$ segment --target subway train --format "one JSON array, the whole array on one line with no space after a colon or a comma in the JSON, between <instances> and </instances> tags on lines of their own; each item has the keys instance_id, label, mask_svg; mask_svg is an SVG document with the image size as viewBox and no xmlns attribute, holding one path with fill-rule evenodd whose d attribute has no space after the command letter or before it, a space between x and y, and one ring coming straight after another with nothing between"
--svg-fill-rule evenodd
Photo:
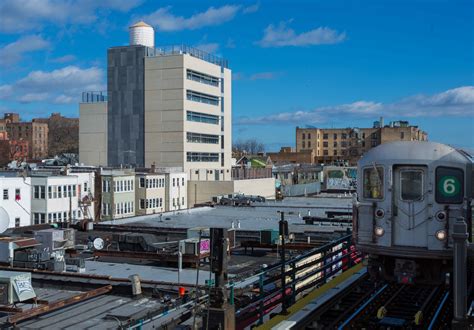
<instances>
[{"instance_id":1,"label":"subway train","mask_svg":"<svg viewBox=\"0 0 474 330\"><path fill-rule=\"evenodd\" d=\"M354 199L353 222L353 235L357 249L368 256L367 261L368 270L372 277L400 283L437 283L448 282L452 272L453 244L451 235L453 223L459 217L463 217L468 225L469 240L472 241L472 201L474 187L473 180L473 158L465 152L442 144L424 141L400 141L383 144L368 151L358 162L357 177L357 193Z\"/></svg>"}]
</instances>

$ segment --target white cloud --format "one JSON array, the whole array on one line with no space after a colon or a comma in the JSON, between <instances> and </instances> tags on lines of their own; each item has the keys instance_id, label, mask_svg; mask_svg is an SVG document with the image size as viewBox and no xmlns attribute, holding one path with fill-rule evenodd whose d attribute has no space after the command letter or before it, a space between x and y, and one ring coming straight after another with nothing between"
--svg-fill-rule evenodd
<instances>
[{"instance_id":1,"label":"white cloud","mask_svg":"<svg viewBox=\"0 0 474 330\"><path fill-rule=\"evenodd\" d=\"M94 67L84 69L74 66L68 66L63 68L51 71L35 71L31 72L25 77L17 81L13 84L0 86L0 97L11 100L16 100L24 103L29 102L50 101L56 103L71 103L78 102L82 91L98 91L106 89L104 82L104 72L100 68Z\"/></svg>"},{"instance_id":2,"label":"white cloud","mask_svg":"<svg viewBox=\"0 0 474 330\"><path fill-rule=\"evenodd\" d=\"M243 8L242 12L245 14L247 14L254 13L258 11L260 7L260 3L258 2L253 5L251 5L247 7Z\"/></svg>"},{"instance_id":3,"label":"white cloud","mask_svg":"<svg viewBox=\"0 0 474 330\"><path fill-rule=\"evenodd\" d=\"M278 26L270 25L264 30L264 37L256 43L262 47L273 47L296 46L306 46L328 44L334 44L339 43L345 40L346 36L345 32L341 33L327 27L319 27L315 29L297 34L293 29L289 28L285 22L280 22Z\"/></svg>"},{"instance_id":4,"label":"white cloud","mask_svg":"<svg viewBox=\"0 0 474 330\"><path fill-rule=\"evenodd\" d=\"M343 117L347 120L359 118L376 118L382 115L391 118L455 116L474 116L474 86L463 86L432 95L417 95L406 98L396 102L387 104L370 101L359 101L347 104L317 108L311 111L306 111L286 112L257 117L242 117L237 120L237 124L244 125L252 125L283 124L291 123L294 124L318 124L326 122L332 118L337 117Z\"/></svg>"},{"instance_id":5,"label":"white cloud","mask_svg":"<svg viewBox=\"0 0 474 330\"><path fill-rule=\"evenodd\" d=\"M206 11L198 13L186 18L182 16L175 16L170 12L171 8L170 6L161 8L150 14L139 18L139 19L144 21L158 29L158 30L165 31L192 30L201 28L207 26L214 26L222 24L233 19L239 10L241 6L231 5L225 5L219 8L209 7Z\"/></svg>"},{"instance_id":6,"label":"white cloud","mask_svg":"<svg viewBox=\"0 0 474 330\"><path fill-rule=\"evenodd\" d=\"M21 96L17 99L22 103L28 103L42 101L46 100L48 97L48 93L29 93Z\"/></svg>"},{"instance_id":7,"label":"white cloud","mask_svg":"<svg viewBox=\"0 0 474 330\"><path fill-rule=\"evenodd\" d=\"M217 43L203 43L201 44L195 45L194 47L205 52L213 54L214 53L219 49L219 44Z\"/></svg>"},{"instance_id":8,"label":"white cloud","mask_svg":"<svg viewBox=\"0 0 474 330\"><path fill-rule=\"evenodd\" d=\"M1 18L0 23L0 31L8 33L19 33L41 28L44 23L50 23L54 25L75 24L88 24L96 21L99 16L98 10L108 11L115 10L125 12L139 5L142 0L67 0L2 0L0 3Z\"/></svg>"},{"instance_id":9,"label":"white cloud","mask_svg":"<svg viewBox=\"0 0 474 330\"><path fill-rule=\"evenodd\" d=\"M76 56L72 55L73 54L68 54L63 56L51 59L50 61L56 63L63 63L70 62L76 60Z\"/></svg>"},{"instance_id":10,"label":"white cloud","mask_svg":"<svg viewBox=\"0 0 474 330\"><path fill-rule=\"evenodd\" d=\"M40 36L34 35L28 35L21 38L15 41L4 46L0 50L0 66L6 66L14 64L21 60L23 54L40 50L46 49L51 45L48 41L44 39Z\"/></svg>"}]
</instances>

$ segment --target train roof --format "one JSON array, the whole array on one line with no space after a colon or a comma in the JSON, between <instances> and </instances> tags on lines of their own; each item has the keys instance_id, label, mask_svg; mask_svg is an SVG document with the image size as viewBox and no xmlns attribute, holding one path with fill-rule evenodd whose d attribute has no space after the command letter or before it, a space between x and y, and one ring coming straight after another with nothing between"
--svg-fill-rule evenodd
<instances>
[{"instance_id":1,"label":"train roof","mask_svg":"<svg viewBox=\"0 0 474 330\"><path fill-rule=\"evenodd\" d=\"M465 152L456 149L447 145L434 142L424 141L397 141L393 142L385 143L369 150L359 161L359 167L368 164L389 162L391 161L399 163L412 163L419 162L428 163L434 161L443 159L444 161L467 164L473 162L472 157Z\"/></svg>"}]
</instances>

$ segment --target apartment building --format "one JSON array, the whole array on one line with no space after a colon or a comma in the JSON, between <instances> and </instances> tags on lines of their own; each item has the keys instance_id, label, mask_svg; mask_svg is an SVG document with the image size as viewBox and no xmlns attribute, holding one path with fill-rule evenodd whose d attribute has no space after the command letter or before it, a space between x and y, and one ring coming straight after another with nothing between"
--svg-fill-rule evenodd
<instances>
[{"instance_id":1,"label":"apartment building","mask_svg":"<svg viewBox=\"0 0 474 330\"><path fill-rule=\"evenodd\" d=\"M31 218L30 214L31 208L31 178L28 177L18 176L16 172L0 172L0 207L3 207L9 216L9 228L31 225Z\"/></svg>"},{"instance_id":2,"label":"apartment building","mask_svg":"<svg viewBox=\"0 0 474 330\"><path fill-rule=\"evenodd\" d=\"M320 163L347 162L354 164L366 151L383 143L394 141L423 141L427 140L427 133L423 131L416 126L411 126L408 122L403 121L392 122L385 127L382 120L375 122L373 128L331 128L327 129L323 128L296 128L296 152L314 151L314 163Z\"/></svg>"},{"instance_id":3,"label":"apartment building","mask_svg":"<svg viewBox=\"0 0 474 330\"><path fill-rule=\"evenodd\" d=\"M101 196L101 220L108 220L117 219L134 216L136 214L135 185L135 172L132 170L103 170L101 174L101 185L102 189Z\"/></svg>"},{"instance_id":4,"label":"apartment building","mask_svg":"<svg viewBox=\"0 0 474 330\"><path fill-rule=\"evenodd\" d=\"M6 127L8 133L9 139L14 140L24 140L28 141L28 159L35 160L40 160L48 156L48 124L34 121L30 122L7 122Z\"/></svg>"},{"instance_id":5,"label":"apartment building","mask_svg":"<svg viewBox=\"0 0 474 330\"><path fill-rule=\"evenodd\" d=\"M38 224L62 222L69 222L73 223L84 217L79 207L78 188L78 177L73 175L60 175L44 173L33 173L31 176L31 214L32 224Z\"/></svg>"},{"instance_id":6,"label":"apartment building","mask_svg":"<svg viewBox=\"0 0 474 330\"><path fill-rule=\"evenodd\" d=\"M106 163L110 166L131 165L137 167L150 167L153 163L158 167L181 167L190 178L202 180L231 180L231 137L232 101L231 96L232 84L231 73L225 60L191 47L183 46L160 48L154 48L153 28L142 22L129 28L131 42L129 46L113 47L108 49L107 58L108 67L107 86L107 93L85 93L80 107L80 161L94 165ZM107 150L105 158L103 150ZM143 38L135 36L147 36Z\"/></svg>"},{"instance_id":7,"label":"apartment building","mask_svg":"<svg viewBox=\"0 0 474 330\"><path fill-rule=\"evenodd\" d=\"M137 205L136 215L145 215L165 212L166 206L166 175L163 173L137 173L135 183L136 194L135 205Z\"/></svg>"},{"instance_id":8,"label":"apartment building","mask_svg":"<svg viewBox=\"0 0 474 330\"><path fill-rule=\"evenodd\" d=\"M188 182L186 173L176 170L172 170L172 167L166 174L167 188L168 186L166 197L166 211L171 211L184 209L188 208L187 193L188 195L187 186Z\"/></svg>"}]
</instances>

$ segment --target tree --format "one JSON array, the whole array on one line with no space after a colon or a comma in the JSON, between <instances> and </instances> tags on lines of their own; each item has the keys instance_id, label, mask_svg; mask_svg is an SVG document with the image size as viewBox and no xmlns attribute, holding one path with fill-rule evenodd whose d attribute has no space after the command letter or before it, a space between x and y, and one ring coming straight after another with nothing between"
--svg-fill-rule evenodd
<instances>
[{"instance_id":1,"label":"tree","mask_svg":"<svg viewBox=\"0 0 474 330\"><path fill-rule=\"evenodd\" d=\"M265 152L265 147L263 143L257 141L257 139L253 138L252 139L240 140L234 141L233 150L235 152L246 154L255 154Z\"/></svg>"}]
</instances>

